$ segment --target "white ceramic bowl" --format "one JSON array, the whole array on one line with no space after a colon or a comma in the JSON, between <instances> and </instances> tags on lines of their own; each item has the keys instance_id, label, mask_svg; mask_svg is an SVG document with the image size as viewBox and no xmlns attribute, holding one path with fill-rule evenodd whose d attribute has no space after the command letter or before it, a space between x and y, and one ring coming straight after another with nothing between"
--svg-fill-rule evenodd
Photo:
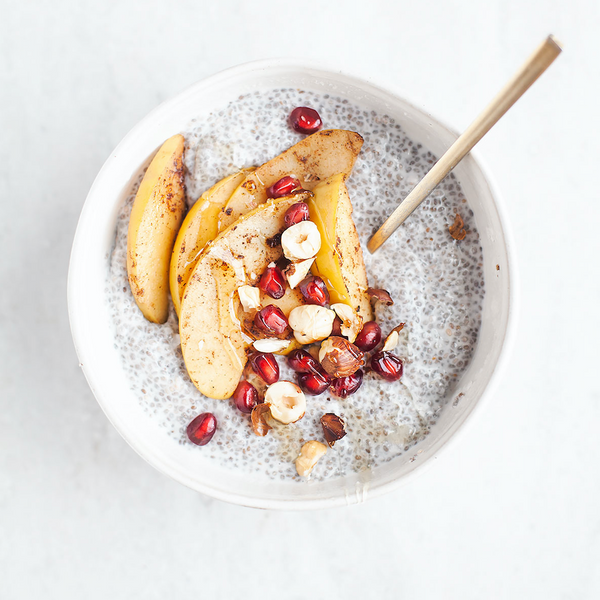
<instances>
[{"instance_id":1,"label":"white ceramic bowl","mask_svg":"<svg viewBox=\"0 0 600 600\"><path fill-rule=\"evenodd\" d=\"M408 452L389 463L362 474L320 483L260 482L242 473L227 471L169 438L143 412L127 381L113 342L112 327L104 292L110 254L114 241L117 214L133 183L163 140L185 128L192 118L204 115L246 92L277 87L296 87L323 93L332 92L366 108L386 113L400 123L410 137L439 157L458 135L439 121L392 92L350 76L289 60L273 60L250 63L227 70L196 84L159 106L130 131L104 164L89 193L81 214L72 250L68 286L69 314L74 341L84 373L97 400L112 423L129 444L154 467L189 487L216 498L253 507L295 509L326 507L360 502L371 496L378 496L404 483L434 457L459 431L497 379L501 357L505 352L514 309L514 269L510 254L506 228L497 191L477 159L470 154L454 171L473 211L483 247L486 292L480 336L472 361L459 383L460 401L448 403L430 434Z\"/></svg>"}]
</instances>

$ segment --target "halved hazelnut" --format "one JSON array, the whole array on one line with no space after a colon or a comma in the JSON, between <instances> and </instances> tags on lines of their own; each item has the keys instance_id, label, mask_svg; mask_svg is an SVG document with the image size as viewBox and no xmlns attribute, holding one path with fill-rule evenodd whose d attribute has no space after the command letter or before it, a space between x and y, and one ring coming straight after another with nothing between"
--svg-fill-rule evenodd
<instances>
[{"instance_id":1,"label":"halved hazelnut","mask_svg":"<svg viewBox=\"0 0 600 600\"><path fill-rule=\"evenodd\" d=\"M311 440L302 446L300 454L295 462L298 474L303 477L308 477L318 461L327 451L327 446L315 440Z\"/></svg>"},{"instance_id":2,"label":"halved hazelnut","mask_svg":"<svg viewBox=\"0 0 600 600\"><path fill-rule=\"evenodd\" d=\"M343 303L337 303L330 306L335 312L342 322L340 327L342 335L346 337L350 342L354 342L356 339L363 326L363 321L361 316L351 307Z\"/></svg>"},{"instance_id":3,"label":"halved hazelnut","mask_svg":"<svg viewBox=\"0 0 600 600\"><path fill-rule=\"evenodd\" d=\"M306 409L306 399L304 394L300 388L292 382L286 381L280 381L275 383L268 388L264 398L264 403L270 407L271 415L278 421L284 424L294 423L303 417Z\"/></svg>"},{"instance_id":4,"label":"halved hazelnut","mask_svg":"<svg viewBox=\"0 0 600 600\"><path fill-rule=\"evenodd\" d=\"M283 232L281 242L285 257L292 261L298 261L315 257L321 246L321 237L317 226L311 221L303 221L290 227Z\"/></svg>"},{"instance_id":5,"label":"halved hazelnut","mask_svg":"<svg viewBox=\"0 0 600 600\"><path fill-rule=\"evenodd\" d=\"M331 333L335 316L335 312L327 308L316 305L303 305L293 309L290 313L288 319L289 325L293 329L296 340L302 344L309 344L327 338Z\"/></svg>"},{"instance_id":6,"label":"halved hazelnut","mask_svg":"<svg viewBox=\"0 0 600 600\"><path fill-rule=\"evenodd\" d=\"M335 378L344 377L354 374L363 364L364 354L360 349L346 339L338 336L331 336L322 343L319 353L319 360L322 366L327 373Z\"/></svg>"},{"instance_id":7,"label":"halved hazelnut","mask_svg":"<svg viewBox=\"0 0 600 600\"><path fill-rule=\"evenodd\" d=\"M343 438L346 434L345 427L345 423L343 419L333 413L325 413L320 420L322 426L325 439L330 447L334 446L335 442Z\"/></svg>"}]
</instances>

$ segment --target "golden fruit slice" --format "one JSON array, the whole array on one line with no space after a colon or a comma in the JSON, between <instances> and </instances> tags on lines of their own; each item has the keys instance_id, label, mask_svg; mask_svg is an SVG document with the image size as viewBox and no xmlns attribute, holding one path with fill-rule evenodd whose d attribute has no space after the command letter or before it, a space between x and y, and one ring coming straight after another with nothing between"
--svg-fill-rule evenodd
<instances>
[{"instance_id":1,"label":"golden fruit slice","mask_svg":"<svg viewBox=\"0 0 600 600\"><path fill-rule=\"evenodd\" d=\"M345 174L339 173L318 184L313 190L314 197L308 201L311 220L316 224L321 234L321 247L312 266L312 272L323 279L330 293L331 304L344 303L355 309L365 322L373 319L372 307L367 293L368 281L358 234L352 218L352 205L345 184Z\"/></svg>"},{"instance_id":2,"label":"golden fruit slice","mask_svg":"<svg viewBox=\"0 0 600 600\"><path fill-rule=\"evenodd\" d=\"M183 167L184 138L180 135L175 135L167 140L159 150L150 164L136 194L129 222L127 250L127 268L131 290L138 306L148 320L155 323L165 323L168 317L169 267L173 244L185 212L185 195Z\"/></svg>"},{"instance_id":3,"label":"golden fruit slice","mask_svg":"<svg viewBox=\"0 0 600 600\"><path fill-rule=\"evenodd\" d=\"M350 174L364 140L358 133L344 130L322 130L305 138L278 156L259 167L241 184L228 201L226 210L220 215L219 226L220 231L233 223L237 218L265 202L267 198L267 188L286 175L292 175L297 178L304 189L311 190L321 181L337 173Z\"/></svg>"},{"instance_id":4,"label":"golden fruit slice","mask_svg":"<svg viewBox=\"0 0 600 600\"><path fill-rule=\"evenodd\" d=\"M236 290L243 285L254 285L258 278L270 263L278 260L282 255L281 246L273 248L266 241L285 229L284 216L288 208L298 201L296 195L269 201L241 218L205 247L187 284L181 304L180 325L181 346L185 363L191 379L200 392L211 398L223 399L230 397L237 386L247 360L246 350L253 340L244 336L238 317L239 299ZM296 290L289 290L280 301L262 297L264 303L279 304L284 312L298 305L302 302Z\"/></svg>"},{"instance_id":5,"label":"golden fruit slice","mask_svg":"<svg viewBox=\"0 0 600 600\"><path fill-rule=\"evenodd\" d=\"M180 311L180 302L184 292L185 286L194 268L200 253L207 243L215 239L218 233L218 220L219 216L233 192L253 169L245 169L227 177L220 181L203 194L192 207L186 216L179 231L173 250L170 266L170 292L178 316Z\"/></svg>"}]
</instances>

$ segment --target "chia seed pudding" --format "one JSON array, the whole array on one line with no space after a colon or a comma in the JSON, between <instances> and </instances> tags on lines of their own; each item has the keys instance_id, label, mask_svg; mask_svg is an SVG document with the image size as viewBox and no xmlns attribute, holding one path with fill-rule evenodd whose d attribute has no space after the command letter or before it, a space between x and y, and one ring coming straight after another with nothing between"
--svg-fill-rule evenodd
<instances>
[{"instance_id":1,"label":"chia seed pudding","mask_svg":"<svg viewBox=\"0 0 600 600\"><path fill-rule=\"evenodd\" d=\"M388 289L395 303L391 306L376 305L375 314L385 336L401 322L405 323L395 353L405 361L402 381L392 384L368 372L359 391L343 400L328 394L307 397L306 415L299 422L287 426L276 424L265 438L253 435L248 416L239 412L231 401L205 398L193 385L187 373L180 347L177 316L171 305L168 322L161 326L148 322L137 307L129 287L126 262L128 221L139 180L118 215L115 244L106 281L106 298L113 318L115 342L131 387L149 418L176 442L225 466L267 479L303 481L293 465L304 441L324 439L319 418L325 413L335 413L345 420L347 434L320 460L310 477L314 480L330 479L377 466L396 458L425 436L454 392L458 380L469 363L477 341L484 297L483 254L472 212L456 179L450 174L376 254L363 253L371 287ZM240 168L261 165L303 138L288 126L287 117L295 106L311 106L320 113L325 127L357 131L365 141L347 184L354 210L353 217L363 245L437 160L429 151L407 137L400 125L387 115L368 111L334 96L291 89L276 89L269 92L255 92L241 96L208 118L191 121L184 134L187 197L190 205L210 186ZM201 412L212 412L218 420L218 429L211 443L199 449L185 436L188 423ZM453 240L448 230L458 212L462 216L467 236L461 241ZM281 380L296 380L284 357L279 357Z\"/></svg>"}]
</instances>

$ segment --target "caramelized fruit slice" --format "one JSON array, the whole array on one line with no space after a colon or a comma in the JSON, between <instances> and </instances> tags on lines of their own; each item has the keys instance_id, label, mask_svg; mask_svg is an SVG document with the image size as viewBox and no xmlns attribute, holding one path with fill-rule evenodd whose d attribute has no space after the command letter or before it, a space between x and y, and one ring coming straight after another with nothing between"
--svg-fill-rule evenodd
<instances>
[{"instance_id":1,"label":"caramelized fruit slice","mask_svg":"<svg viewBox=\"0 0 600 600\"><path fill-rule=\"evenodd\" d=\"M192 273L200 253L207 243L215 239L218 233L218 222L219 216L233 192L253 169L245 169L229 176L220 181L203 194L192 207L186 216L178 233L171 258L170 271L170 290L175 309L179 316L180 305L187 282Z\"/></svg>"},{"instance_id":2,"label":"caramelized fruit slice","mask_svg":"<svg viewBox=\"0 0 600 600\"><path fill-rule=\"evenodd\" d=\"M318 182L338 173L350 174L363 142L362 137L356 132L335 129L319 131L305 138L281 154L259 167L249 175L233 194L220 218L219 226L221 230L235 222L238 218L266 201L268 188L283 177L291 175L299 180L303 189L312 190Z\"/></svg>"},{"instance_id":3,"label":"caramelized fruit slice","mask_svg":"<svg viewBox=\"0 0 600 600\"><path fill-rule=\"evenodd\" d=\"M202 251L195 269L187 284L181 306L180 325L181 346L185 363L191 379L198 389L207 396L221 399L230 397L238 384L247 360L246 349L253 339L244 337L239 319L239 301L236 291L242 284L254 285L253 273L257 276L264 271L269 264L280 259L282 255L281 246L272 248L266 241L284 229L284 215L288 208L297 201L293 196L270 201L240 219L236 224L224 231ZM283 298L266 302L293 304L293 290L289 290Z\"/></svg>"},{"instance_id":4,"label":"caramelized fruit slice","mask_svg":"<svg viewBox=\"0 0 600 600\"><path fill-rule=\"evenodd\" d=\"M352 218L352 205L345 184L345 174L339 173L318 184L313 190L314 197L308 200L311 219L317 226L321 235L321 247L313 264L312 273L322 278L329 290L331 303L344 303L354 308L365 322L373 319L371 304L366 291L368 287L367 276L357 231Z\"/></svg>"},{"instance_id":5,"label":"caramelized fruit slice","mask_svg":"<svg viewBox=\"0 0 600 600\"><path fill-rule=\"evenodd\" d=\"M127 246L127 268L130 286L136 302L146 319L155 323L165 323L168 317L169 265L174 242L184 214L185 206L185 193L183 171L184 137L176 134L164 143L151 162L139 187L134 202L129 223Z\"/></svg>"}]
</instances>

